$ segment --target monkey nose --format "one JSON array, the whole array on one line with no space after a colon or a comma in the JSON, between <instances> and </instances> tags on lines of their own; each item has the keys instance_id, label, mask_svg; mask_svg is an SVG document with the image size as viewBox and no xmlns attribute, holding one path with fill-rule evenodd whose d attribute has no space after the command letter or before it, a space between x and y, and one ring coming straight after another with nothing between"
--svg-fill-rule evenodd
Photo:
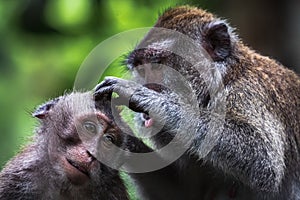
<instances>
[{"instance_id":1,"label":"monkey nose","mask_svg":"<svg viewBox=\"0 0 300 200\"><path fill-rule=\"evenodd\" d=\"M79 162L76 160L67 159L67 160L69 163L71 165L77 169L79 171L87 176L89 176L89 163Z\"/></svg>"},{"instance_id":2,"label":"monkey nose","mask_svg":"<svg viewBox=\"0 0 300 200\"><path fill-rule=\"evenodd\" d=\"M78 153L68 158L67 159L67 160L71 165L84 174L88 176L89 176L91 170L92 164L96 159L95 158L89 151L81 149L82 150L78 150Z\"/></svg>"},{"instance_id":3,"label":"monkey nose","mask_svg":"<svg viewBox=\"0 0 300 200\"><path fill-rule=\"evenodd\" d=\"M88 156L88 160L87 158L88 163L91 163L97 159L87 150L86 152Z\"/></svg>"},{"instance_id":4,"label":"monkey nose","mask_svg":"<svg viewBox=\"0 0 300 200\"><path fill-rule=\"evenodd\" d=\"M90 169L92 164L96 159L87 149L84 154L83 152L78 158L79 163L80 163L82 168L86 171L88 172L92 169Z\"/></svg>"}]
</instances>

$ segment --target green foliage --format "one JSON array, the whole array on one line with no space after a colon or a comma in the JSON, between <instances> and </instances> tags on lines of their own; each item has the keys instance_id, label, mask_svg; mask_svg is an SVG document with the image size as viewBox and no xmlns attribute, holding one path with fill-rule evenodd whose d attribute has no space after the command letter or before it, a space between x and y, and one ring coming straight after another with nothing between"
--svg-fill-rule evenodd
<instances>
[{"instance_id":1,"label":"green foliage","mask_svg":"<svg viewBox=\"0 0 300 200\"><path fill-rule=\"evenodd\" d=\"M132 180L130 178L126 173L122 172L120 174L122 179L124 180L125 184L126 187L129 194L131 200L138 200L137 196L136 198L136 193L137 193L136 189L133 184Z\"/></svg>"}]
</instances>

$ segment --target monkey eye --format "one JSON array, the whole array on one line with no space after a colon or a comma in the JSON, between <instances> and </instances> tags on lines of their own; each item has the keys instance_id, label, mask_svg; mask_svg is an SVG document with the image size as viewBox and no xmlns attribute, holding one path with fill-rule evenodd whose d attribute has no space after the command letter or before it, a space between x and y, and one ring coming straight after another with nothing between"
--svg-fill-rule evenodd
<instances>
[{"instance_id":1,"label":"monkey eye","mask_svg":"<svg viewBox=\"0 0 300 200\"><path fill-rule=\"evenodd\" d=\"M90 133L94 135L97 133L97 126L94 122L90 121L85 121L83 124L83 128Z\"/></svg>"},{"instance_id":2,"label":"monkey eye","mask_svg":"<svg viewBox=\"0 0 300 200\"><path fill-rule=\"evenodd\" d=\"M109 147L110 146L115 143L115 139L114 135L110 134L104 134L103 137L103 141L105 145Z\"/></svg>"}]
</instances>

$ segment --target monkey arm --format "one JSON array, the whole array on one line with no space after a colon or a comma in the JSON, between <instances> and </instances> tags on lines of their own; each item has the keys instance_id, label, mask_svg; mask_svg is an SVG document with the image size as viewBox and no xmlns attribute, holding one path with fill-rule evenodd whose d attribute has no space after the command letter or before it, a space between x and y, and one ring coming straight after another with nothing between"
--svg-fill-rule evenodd
<instances>
[{"instance_id":1,"label":"monkey arm","mask_svg":"<svg viewBox=\"0 0 300 200\"><path fill-rule=\"evenodd\" d=\"M205 158L215 166L219 168L226 173L233 175L236 178L257 191L263 191L269 193L277 192L283 179L285 166L284 161L284 154L272 144L274 143L270 137L268 141L266 139L270 133L260 130L246 122L235 120L237 119L226 119L221 135L213 145L212 149ZM196 137L194 141L197 143L194 147L201 146L202 140ZM199 129L204 129L199 127L197 135L199 135ZM197 149L193 150L197 152Z\"/></svg>"},{"instance_id":2,"label":"monkey arm","mask_svg":"<svg viewBox=\"0 0 300 200\"><path fill-rule=\"evenodd\" d=\"M229 174L245 184L258 191L262 191L268 193L274 193L278 192L283 181L285 166L283 145L275 137L276 133L270 133L267 128L256 126L248 122L230 114L226 114L225 119L214 118L210 113L200 109L200 114L195 112L194 110L183 104L181 108L173 116L177 116L177 127L176 134L179 134L178 138L182 139L182 145L189 144L189 150L192 154L204 159L206 161L211 163L216 167L222 170L225 174Z\"/></svg>"},{"instance_id":3,"label":"monkey arm","mask_svg":"<svg viewBox=\"0 0 300 200\"><path fill-rule=\"evenodd\" d=\"M128 173L130 177L134 182L137 189L138 196L142 199L172 199L177 200L186 198L182 195L181 185L178 178L177 166L175 162L171 164L158 170L140 173L139 172L140 169L135 169L137 163L140 161L133 158L132 161L129 154L124 165L126 169L134 172ZM126 140L125 149L133 153L148 153L153 152L150 159L155 159L149 162L157 162L164 163L165 161L163 157L159 153L155 152L140 139L129 134L128 133ZM136 171L138 173L133 173Z\"/></svg>"},{"instance_id":4,"label":"monkey arm","mask_svg":"<svg viewBox=\"0 0 300 200\"><path fill-rule=\"evenodd\" d=\"M110 95L114 92L118 93L118 98L112 99L112 104L121 105L127 105L131 109L136 112L146 113L146 114L150 115L158 121L156 122L169 122L164 124L167 130L175 127L180 119L181 115L178 115L180 108L180 106L176 99L172 97L166 97L166 95L152 90L142 86L142 85L132 81L129 81L113 77L107 77L103 82L97 85L94 94L95 100L102 99L104 95L110 94Z\"/></svg>"},{"instance_id":5,"label":"monkey arm","mask_svg":"<svg viewBox=\"0 0 300 200\"><path fill-rule=\"evenodd\" d=\"M239 119L232 115L228 114L223 121L217 123L218 119L213 119L212 115L208 112L204 111L197 112L187 105L180 104L180 102L175 99L168 98L163 94L154 91L133 82L110 77L96 87L95 96L100 96L103 94L115 92L119 95L117 102L128 106L132 110L149 114L158 122L163 122L164 126L164 130L177 130L175 132L181 140L181 145L188 145L190 152L211 163L226 173L233 176L252 188L263 191L272 193L277 191L283 178L284 168L283 152L277 149L274 140L270 136L272 134L262 127L258 128L244 120ZM221 125L222 122L222 127L211 130L214 126ZM210 120L214 120L212 124Z\"/></svg>"}]
</instances>

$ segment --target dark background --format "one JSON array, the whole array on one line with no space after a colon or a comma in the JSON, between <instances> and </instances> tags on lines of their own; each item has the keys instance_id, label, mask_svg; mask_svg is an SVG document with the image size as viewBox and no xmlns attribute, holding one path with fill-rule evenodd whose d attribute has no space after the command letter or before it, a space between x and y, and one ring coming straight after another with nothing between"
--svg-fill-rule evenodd
<instances>
[{"instance_id":1,"label":"dark background","mask_svg":"<svg viewBox=\"0 0 300 200\"><path fill-rule=\"evenodd\" d=\"M171 6L186 4L195 5L207 9L221 17L227 19L236 30L245 43L251 46L260 53L274 58L295 71L300 72L300 0L254 0L250 1L232 0L198 0L186 1L176 0L172 1L156 0L43 0L0 0L0 167L19 150L22 145L26 143L35 126L36 122L31 116L30 112L38 105L50 98L56 97L73 88L74 80L81 63L93 48L102 41L120 32L136 28L152 26L158 17L158 13Z\"/></svg>"}]
</instances>

